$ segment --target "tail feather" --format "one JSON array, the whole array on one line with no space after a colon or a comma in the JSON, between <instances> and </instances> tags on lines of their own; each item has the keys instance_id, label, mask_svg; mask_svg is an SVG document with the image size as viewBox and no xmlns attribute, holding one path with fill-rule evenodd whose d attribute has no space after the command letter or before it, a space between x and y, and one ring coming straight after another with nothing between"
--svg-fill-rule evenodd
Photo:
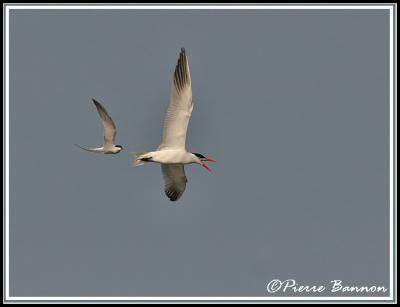
<instances>
[{"instance_id":1,"label":"tail feather","mask_svg":"<svg viewBox=\"0 0 400 307\"><path fill-rule=\"evenodd\" d=\"M73 144L77 147L82 149L86 151L100 153L102 152L101 148L86 148L81 146L77 144Z\"/></svg>"},{"instance_id":2,"label":"tail feather","mask_svg":"<svg viewBox=\"0 0 400 307\"><path fill-rule=\"evenodd\" d=\"M134 159L133 164L135 166L139 166L144 164L149 161L142 160L142 157L148 153L149 152L133 152L132 154Z\"/></svg>"}]
</instances>

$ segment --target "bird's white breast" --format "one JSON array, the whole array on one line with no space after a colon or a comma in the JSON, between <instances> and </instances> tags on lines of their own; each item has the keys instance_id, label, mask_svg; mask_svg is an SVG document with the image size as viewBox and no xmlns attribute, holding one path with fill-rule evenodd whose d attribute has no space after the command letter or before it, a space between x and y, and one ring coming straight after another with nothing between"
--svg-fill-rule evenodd
<instances>
[{"instance_id":1,"label":"bird's white breast","mask_svg":"<svg viewBox=\"0 0 400 307\"><path fill-rule=\"evenodd\" d=\"M152 161L157 162L163 164L185 164L194 163L194 158L193 160L192 154L189 153L184 150L178 149L163 149L165 150L155 151L148 154L151 155Z\"/></svg>"}]
</instances>

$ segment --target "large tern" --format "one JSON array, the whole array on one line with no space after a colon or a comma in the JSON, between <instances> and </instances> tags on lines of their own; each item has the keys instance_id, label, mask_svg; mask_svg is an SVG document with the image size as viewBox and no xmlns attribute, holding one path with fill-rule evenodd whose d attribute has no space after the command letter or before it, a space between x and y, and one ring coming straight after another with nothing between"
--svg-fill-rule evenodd
<instances>
[{"instance_id":1,"label":"large tern","mask_svg":"<svg viewBox=\"0 0 400 307\"><path fill-rule=\"evenodd\" d=\"M99 115L102 121L104 133L104 141L102 147L94 148L85 148L79 145L75 144L75 145L84 150L97 153L112 154L117 154L124 148L120 145L115 145L116 127L114 122L111 117L103 106L99 102L94 99L92 100L95 105Z\"/></svg>"},{"instance_id":2,"label":"large tern","mask_svg":"<svg viewBox=\"0 0 400 307\"><path fill-rule=\"evenodd\" d=\"M135 153L134 165L138 166L148 162L160 163L163 177L165 182L164 189L166 195L171 201L175 201L179 199L185 191L187 179L185 174L184 165L195 163L200 165L211 172L211 169L207 166L206 161L212 162L216 161L201 154L188 152L185 146L188 125L193 108L192 97L192 86L188 60L184 48L182 48L179 57L174 73L171 89L170 103L165 118L163 136L162 142L156 151Z\"/></svg>"}]
</instances>

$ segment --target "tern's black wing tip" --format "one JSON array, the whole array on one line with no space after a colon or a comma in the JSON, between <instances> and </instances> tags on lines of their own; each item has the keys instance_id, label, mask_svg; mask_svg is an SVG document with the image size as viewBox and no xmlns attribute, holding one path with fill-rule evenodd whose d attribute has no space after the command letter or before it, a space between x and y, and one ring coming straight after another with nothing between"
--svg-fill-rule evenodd
<instances>
[{"instance_id":1,"label":"tern's black wing tip","mask_svg":"<svg viewBox=\"0 0 400 307\"><path fill-rule=\"evenodd\" d=\"M170 199L169 200L173 202L178 200L182 194L177 191L173 190L165 190L165 192L166 196Z\"/></svg>"},{"instance_id":2,"label":"tern's black wing tip","mask_svg":"<svg viewBox=\"0 0 400 307\"><path fill-rule=\"evenodd\" d=\"M179 56L175 69L174 76L174 80L175 86L178 92L179 93L186 85L190 85L190 79L188 63L187 58L185 51L185 48L182 47Z\"/></svg>"},{"instance_id":3,"label":"tern's black wing tip","mask_svg":"<svg viewBox=\"0 0 400 307\"><path fill-rule=\"evenodd\" d=\"M96 99L92 97L91 99L94 104L96 105L100 105L100 104Z\"/></svg>"}]
</instances>

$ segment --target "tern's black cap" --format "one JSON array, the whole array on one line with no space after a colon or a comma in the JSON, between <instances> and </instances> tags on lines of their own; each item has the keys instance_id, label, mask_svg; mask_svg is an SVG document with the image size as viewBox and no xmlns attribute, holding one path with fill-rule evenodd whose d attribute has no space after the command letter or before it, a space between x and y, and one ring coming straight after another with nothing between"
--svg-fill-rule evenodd
<instances>
[{"instance_id":1,"label":"tern's black cap","mask_svg":"<svg viewBox=\"0 0 400 307\"><path fill-rule=\"evenodd\" d=\"M199 158L201 158L205 159L205 156L201 154L197 153L192 153Z\"/></svg>"}]
</instances>

